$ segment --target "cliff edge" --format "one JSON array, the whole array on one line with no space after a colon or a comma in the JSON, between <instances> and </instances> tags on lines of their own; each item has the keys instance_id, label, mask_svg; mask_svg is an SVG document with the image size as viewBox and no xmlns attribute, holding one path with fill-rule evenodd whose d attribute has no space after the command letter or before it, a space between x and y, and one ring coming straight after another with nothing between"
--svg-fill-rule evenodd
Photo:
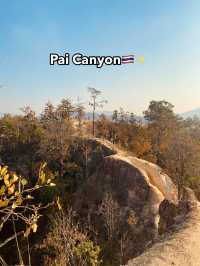
<instances>
[{"instance_id":1,"label":"cliff edge","mask_svg":"<svg viewBox=\"0 0 200 266\"><path fill-rule=\"evenodd\" d=\"M171 232L163 236L163 240L161 240L150 248L146 250L143 254L131 260L130 259L126 266L153 266L157 265L162 266L168 266L172 265L179 266L200 266L200 255L199 257L200 249L200 205L198 201L193 198L186 201L187 206L188 204L189 210L185 216L183 222L176 226L174 228Z\"/></svg>"}]
</instances>

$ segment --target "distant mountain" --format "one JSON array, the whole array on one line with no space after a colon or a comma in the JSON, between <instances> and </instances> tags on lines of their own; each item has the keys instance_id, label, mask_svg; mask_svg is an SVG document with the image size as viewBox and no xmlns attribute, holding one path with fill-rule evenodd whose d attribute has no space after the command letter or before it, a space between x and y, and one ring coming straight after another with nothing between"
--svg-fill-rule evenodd
<instances>
[{"instance_id":1,"label":"distant mountain","mask_svg":"<svg viewBox=\"0 0 200 266\"><path fill-rule=\"evenodd\" d=\"M95 118L97 118L101 115L104 114L106 117L111 119L113 114L113 112L111 111L103 111L101 112L99 111L95 113ZM144 117L136 115L135 116L136 120L139 122L145 123L145 121ZM85 117L86 119L91 120L92 120L92 112L86 112Z\"/></svg>"},{"instance_id":2,"label":"distant mountain","mask_svg":"<svg viewBox=\"0 0 200 266\"><path fill-rule=\"evenodd\" d=\"M200 120L200 108L196 108L196 109L179 114L182 118L186 119L189 118L198 117ZM97 119L101 114L104 114L106 117L111 118L112 118L113 112L109 111L99 111L98 113L97 111L95 115ZM136 115L136 119L141 122L143 123L147 123L146 122L143 116L140 116ZM92 118L92 112L87 112L85 116L87 119L91 120Z\"/></svg>"},{"instance_id":3,"label":"distant mountain","mask_svg":"<svg viewBox=\"0 0 200 266\"><path fill-rule=\"evenodd\" d=\"M98 117L103 114L107 117L110 118L112 117L113 112L109 111L103 111L101 112L99 111L95 113L95 117ZM92 119L92 112L86 112L85 117L90 120Z\"/></svg>"},{"instance_id":4,"label":"distant mountain","mask_svg":"<svg viewBox=\"0 0 200 266\"><path fill-rule=\"evenodd\" d=\"M200 118L200 108L196 108L196 109L182 113L183 114L179 114L184 118L191 118L196 117Z\"/></svg>"}]
</instances>

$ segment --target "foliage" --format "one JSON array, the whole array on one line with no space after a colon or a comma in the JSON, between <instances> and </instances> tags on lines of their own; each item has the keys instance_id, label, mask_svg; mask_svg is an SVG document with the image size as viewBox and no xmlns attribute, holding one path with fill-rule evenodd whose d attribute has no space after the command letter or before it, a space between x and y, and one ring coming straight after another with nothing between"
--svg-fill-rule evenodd
<instances>
[{"instance_id":1,"label":"foliage","mask_svg":"<svg viewBox=\"0 0 200 266\"><path fill-rule=\"evenodd\" d=\"M96 122L97 137L105 138L112 142L121 146L127 150L133 153L139 157L145 157L151 153L151 140L146 127L139 122L136 118L133 113L130 114L126 112L121 108L119 112L116 109L113 114L112 120L111 120L103 115L102 114Z\"/></svg>"},{"instance_id":2,"label":"foliage","mask_svg":"<svg viewBox=\"0 0 200 266\"><path fill-rule=\"evenodd\" d=\"M40 247L40 249L44 248L45 252L49 255L44 256L44 265L65 265L90 266L95 266L100 264L99 256L100 250L99 246L96 245L88 238L87 233L82 232L80 227L74 220L74 214L71 209L65 212L61 209L59 213L58 213L52 217L52 225L50 231Z\"/></svg>"},{"instance_id":3,"label":"foliage","mask_svg":"<svg viewBox=\"0 0 200 266\"><path fill-rule=\"evenodd\" d=\"M27 238L31 232L36 233L38 225L38 221L41 216L40 211L49 206L42 206L38 202L38 204L33 201L33 193L42 187L47 186L54 186L54 183L51 182L51 179L47 179L45 171L46 164L43 164L40 168L38 180L34 186L28 188L28 183L26 179L19 176L14 173L9 171L7 166L0 166L0 181L1 185L0 192L0 233L4 228L11 220L13 224L14 235L9 236L0 244L0 248L1 248L8 244L11 240L15 239L17 244L19 259L19 263L22 264L23 262L22 256L19 247L17 236L22 235ZM20 222L22 230L17 232L16 227L16 223L18 223Z\"/></svg>"},{"instance_id":4,"label":"foliage","mask_svg":"<svg viewBox=\"0 0 200 266\"><path fill-rule=\"evenodd\" d=\"M23 116L15 116L5 115L0 121L0 158L2 162L11 167L21 174L30 178L32 178L36 173L36 164L39 160L38 153L42 131L41 127L39 126L39 122L31 109L26 108Z\"/></svg>"},{"instance_id":5,"label":"foliage","mask_svg":"<svg viewBox=\"0 0 200 266\"><path fill-rule=\"evenodd\" d=\"M23 107L21 115L5 115L0 118L0 173L0 232L4 233L5 227L8 234L2 237L2 245L13 242L16 236L13 232L13 227L16 223L16 232L20 245L24 237L37 230L38 220L44 207L40 203L46 204L59 195L68 207L76 192L84 183L88 178L93 170L92 161L94 157L100 163L102 159L101 154L96 147L89 149L81 138L92 132L98 137L108 140L132 154L136 156L156 163L164 169L177 185L181 196L182 186L187 185L193 189L200 199L200 120L196 118L184 120L174 113L174 106L166 101L151 101L148 107L144 112L144 118L140 119L132 113L127 112L121 108L114 111L112 117L102 115L95 117L96 108L105 102L100 96L100 92L90 88L90 104L92 108L94 121L84 119L84 107L81 103L75 104L68 98L64 99L56 106L48 102L39 116L29 107ZM96 238L93 233L90 238L74 221L68 212L57 215L52 222L52 227L45 240L49 250L54 255L47 258L46 263L65 265L66 261L73 261L72 265L95 265L100 249L91 240L96 240L101 246L101 254L103 258L110 256L118 261L123 262L129 241L126 233L120 236L118 227L121 217L119 209L111 197L107 196L101 206L103 222L107 239L103 244L101 234ZM71 243L70 250L62 234L64 230L66 239ZM77 140L82 143L78 150L74 148ZM134 216L127 219L128 224L134 223ZM121 259L116 256L120 248L121 252ZM48 172L45 165L41 166L44 161L48 163ZM53 176L57 187L51 188L55 185L51 180ZM64 251L66 248L71 251L67 255ZM26 179L20 177L26 175ZM55 255L57 262L53 260Z\"/></svg>"},{"instance_id":6,"label":"foliage","mask_svg":"<svg viewBox=\"0 0 200 266\"><path fill-rule=\"evenodd\" d=\"M176 115L173 111L174 106L170 103L166 101L151 101L148 108L144 113L144 118L147 120L148 124L147 130L148 130L151 140L151 144L152 152L155 156L156 158L156 162L162 167L164 167L164 163L163 155L165 151L165 150L170 144L170 138L177 134L177 132L181 126L181 122L182 122L181 118Z\"/></svg>"},{"instance_id":7,"label":"foliage","mask_svg":"<svg viewBox=\"0 0 200 266\"><path fill-rule=\"evenodd\" d=\"M91 240L87 240L77 245L76 249L75 247L75 252L79 259L77 260L82 261L84 261L85 265L89 265L93 266L101 264L100 263L99 258L100 248L99 246L95 246L93 242Z\"/></svg>"}]
</instances>

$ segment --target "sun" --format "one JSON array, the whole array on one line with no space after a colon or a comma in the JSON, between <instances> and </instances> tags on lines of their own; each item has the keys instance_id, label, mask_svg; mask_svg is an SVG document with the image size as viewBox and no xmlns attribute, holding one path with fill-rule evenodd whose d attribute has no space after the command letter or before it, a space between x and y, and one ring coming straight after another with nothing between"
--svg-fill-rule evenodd
<instances>
[{"instance_id":1,"label":"sun","mask_svg":"<svg viewBox=\"0 0 200 266\"><path fill-rule=\"evenodd\" d=\"M144 64L145 58L144 60L144 56L138 56L136 61L141 64Z\"/></svg>"}]
</instances>

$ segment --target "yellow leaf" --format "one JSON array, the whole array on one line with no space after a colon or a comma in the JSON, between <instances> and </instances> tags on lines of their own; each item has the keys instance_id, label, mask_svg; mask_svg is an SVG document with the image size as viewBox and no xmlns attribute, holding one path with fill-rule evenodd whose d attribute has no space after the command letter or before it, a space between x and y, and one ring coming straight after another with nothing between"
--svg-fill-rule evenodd
<instances>
[{"instance_id":1,"label":"yellow leaf","mask_svg":"<svg viewBox=\"0 0 200 266\"><path fill-rule=\"evenodd\" d=\"M8 188L8 194L10 195L14 193L15 188L15 184L12 185L12 186Z\"/></svg>"},{"instance_id":2,"label":"yellow leaf","mask_svg":"<svg viewBox=\"0 0 200 266\"><path fill-rule=\"evenodd\" d=\"M24 235L24 237L28 237L30 233L30 227L28 227L25 232Z\"/></svg>"},{"instance_id":3,"label":"yellow leaf","mask_svg":"<svg viewBox=\"0 0 200 266\"><path fill-rule=\"evenodd\" d=\"M24 177L21 181L21 183L23 186L27 185L28 182L27 181Z\"/></svg>"},{"instance_id":4,"label":"yellow leaf","mask_svg":"<svg viewBox=\"0 0 200 266\"><path fill-rule=\"evenodd\" d=\"M44 172L42 170L39 175L39 179L42 185L43 184L45 183L46 176Z\"/></svg>"},{"instance_id":5,"label":"yellow leaf","mask_svg":"<svg viewBox=\"0 0 200 266\"><path fill-rule=\"evenodd\" d=\"M4 207L8 206L8 202L10 201L7 200L0 200L0 207Z\"/></svg>"},{"instance_id":6,"label":"yellow leaf","mask_svg":"<svg viewBox=\"0 0 200 266\"><path fill-rule=\"evenodd\" d=\"M37 231L37 224L35 222L34 225L33 223L31 227L34 233Z\"/></svg>"},{"instance_id":7,"label":"yellow leaf","mask_svg":"<svg viewBox=\"0 0 200 266\"><path fill-rule=\"evenodd\" d=\"M18 176L15 174L13 174L12 183L14 183L18 180Z\"/></svg>"},{"instance_id":8,"label":"yellow leaf","mask_svg":"<svg viewBox=\"0 0 200 266\"><path fill-rule=\"evenodd\" d=\"M42 183L40 184L44 184L46 180L46 175L44 171L45 166L46 168L47 163L43 163L40 167L39 174L39 179L38 177L39 181L40 182Z\"/></svg>"},{"instance_id":9,"label":"yellow leaf","mask_svg":"<svg viewBox=\"0 0 200 266\"><path fill-rule=\"evenodd\" d=\"M34 197L30 195L28 195L27 194L26 199L34 199Z\"/></svg>"},{"instance_id":10,"label":"yellow leaf","mask_svg":"<svg viewBox=\"0 0 200 266\"><path fill-rule=\"evenodd\" d=\"M4 175L4 179L3 177L5 185L8 187L10 186L9 178L9 174Z\"/></svg>"},{"instance_id":11,"label":"yellow leaf","mask_svg":"<svg viewBox=\"0 0 200 266\"><path fill-rule=\"evenodd\" d=\"M23 201L22 198L19 197L16 201L17 202L15 202L17 206L20 206L21 205Z\"/></svg>"},{"instance_id":12,"label":"yellow leaf","mask_svg":"<svg viewBox=\"0 0 200 266\"><path fill-rule=\"evenodd\" d=\"M6 187L3 185L2 184L0 191L0 196L1 196L5 193Z\"/></svg>"},{"instance_id":13,"label":"yellow leaf","mask_svg":"<svg viewBox=\"0 0 200 266\"><path fill-rule=\"evenodd\" d=\"M12 209L15 209L17 206L15 202L12 204Z\"/></svg>"},{"instance_id":14,"label":"yellow leaf","mask_svg":"<svg viewBox=\"0 0 200 266\"><path fill-rule=\"evenodd\" d=\"M60 198L58 197L56 201L57 205L59 210L62 210L62 207L60 202Z\"/></svg>"},{"instance_id":15,"label":"yellow leaf","mask_svg":"<svg viewBox=\"0 0 200 266\"><path fill-rule=\"evenodd\" d=\"M46 161L45 163L42 164L41 169L44 169L47 165Z\"/></svg>"},{"instance_id":16,"label":"yellow leaf","mask_svg":"<svg viewBox=\"0 0 200 266\"><path fill-rule=\"evenodd\" d=\"M2 168L1 167L0 175L4 176L7 172L7 168L9 167L5 166Z\"/></svg>"}]
</instances>

